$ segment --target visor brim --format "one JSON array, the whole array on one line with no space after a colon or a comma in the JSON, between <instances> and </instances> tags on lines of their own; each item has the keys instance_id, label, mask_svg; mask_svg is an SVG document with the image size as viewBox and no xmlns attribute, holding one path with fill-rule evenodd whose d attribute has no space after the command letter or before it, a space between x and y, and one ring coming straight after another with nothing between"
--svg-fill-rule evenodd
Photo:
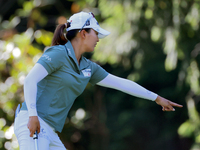
<instances>
[{"instance_id":1,"label":"visor brim","mask_svg":"<svg viewBox=\"0 0 200 150\"><path fill-rule=\"evenodd\" d=\"M98 32L98 38L101 39L109 35L110 33L110 32L106 30L101 28L102 27L97 27L99 28L93 28L94 30Z\"/></svg>"}]
</instances>

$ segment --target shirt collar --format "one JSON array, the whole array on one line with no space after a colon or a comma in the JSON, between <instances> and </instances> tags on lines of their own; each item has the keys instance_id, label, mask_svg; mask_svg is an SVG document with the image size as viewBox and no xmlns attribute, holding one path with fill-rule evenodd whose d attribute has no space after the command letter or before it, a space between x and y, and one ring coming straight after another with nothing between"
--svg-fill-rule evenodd
<instances>
[{"instance_id":1,"label":"shirt collar","mask_svg":"<svg viewBox=\"0 0 200 150\"><path fill-rule=\"evenodd\" d=\"M88 60L83 56L81 56L80 61L80 65L79 65L77 60L75 54L73 47L70 41L68 41L65 45L67 52L69 56L69 58L70 56L76 65L79 71L80 71L88 67L89 65Z\"/></svg>"}]
</instances>

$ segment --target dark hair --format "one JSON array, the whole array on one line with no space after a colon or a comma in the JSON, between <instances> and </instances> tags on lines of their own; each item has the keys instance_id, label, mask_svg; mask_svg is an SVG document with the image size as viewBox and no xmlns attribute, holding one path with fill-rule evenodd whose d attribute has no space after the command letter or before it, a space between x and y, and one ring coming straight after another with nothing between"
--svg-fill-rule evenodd
<instances>
[{"instance_id":1,"label":"dark hair","mask_svg":"<svg viewBox=\"0 0 200 150\"><path fill-rule=\"evenodd\" d=\"M69 39L70 42L75 36L76 36L80 29L77 29L71 30L67 32L66 29L66 28L70 27L70 23L68 22L66 27L66 24L61 24L57 26L54 32L53 41L52 39L52 44L51 44L52 46L59 45L63 45L67 43ZM85 30L85 31L89 33L91 28L87 28L83 30Z\"/></svg>"}]
</instances>

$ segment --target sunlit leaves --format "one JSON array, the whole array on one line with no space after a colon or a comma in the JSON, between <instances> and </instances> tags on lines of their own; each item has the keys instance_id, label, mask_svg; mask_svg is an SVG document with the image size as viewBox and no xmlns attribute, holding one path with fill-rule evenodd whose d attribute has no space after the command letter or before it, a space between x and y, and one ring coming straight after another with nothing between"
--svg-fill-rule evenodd
<instances>
[{"instance_id":1,"label":"sunlit leaves","mask_svg":"<svg viewBox=\"0 0 200 150\"><path fill-rule=\"evenodd\" d=\"M172 9L173 13L172 11L173 15L173 18L174 28L179 28L180 22L180 18L179 11L180 13L179 6L180 8L179 4L180 6L180 1L178 0L173 0L173 11Z\"/></svg>"},{"instance_id":2,"label":"sunlit leaves","mask_svg":"<svg viewBox=\"0 0 200 150\"><path fill-rule=\"evenodd\" d=\"M20 20L21 19L17 16L15 16L10 22L8 21L7 20L2 22L2 25L1 23L2 28L7 29L13 28L17 26L19 24Z\"/></svg>"},{"instance_id":3,"label":"sunlit leaves","mask_svg":"<svg viewBox=\"0 0 200 150\"><path fill-rule=\"evenodd\" d=\"M156 42L160 39L161 35L162 32L160 28L156 26L153 26L151 32L151 39L155 42Z\"/></svg>"},{"instance_id":4,"label":"sunlit leaves","mask_svg":"<svg viewBox=\"0 0 200 150\"><path fill-rule=\"evenodd\" d=\"M0 142L0 147L3 147L7 149L18 149L18 144L13 132L13 126L11 126L11 122L13 122L14 115L14 111L16 104L24 100L23 95L23 85L25 77L39 57L39 55L41 56L42 51L37 44L33 44L34 40L35 40L33 28L28 28L25 32L19 33L9 37L8 40L0 40L0 69L1 73L0 84L0 105L1 109L4 113L5 118L3 118L0 120L0 125L2 129L0 131L0 136L6 140ZM18 25L20 21L19 17L15 17L10 20L12 21L6 21L1 25L3 29L8 29L13 28ZM49 46L51 44L51 40L53 33L47 32L42 33L42 42L45 46ZM28 15L32 10L33 6L31 1L24 4L24 10L20 11L24 13L23 16ZM4 25L8 25L4 28ZM3 119L7 121L5 123Z\"/></svg>"},{"instance_id":5,"label":"sunlit leaves","mask_svg":"<svg viewBox=\"0 0 200 150\"><path fill-rule=\"evenodd\" d=\"M13 40L13 41L23 52L25 49L25 47L31 43L33 39L32 36L33 38L33 30L34 29L30 28L26 30L26 32L19 34L14 35Z\"/></svg>"},{"instance_id":6,"label":"sunlit leaves","mask_svg":"<svg viewBox=\"0 0 200 150\"><path fill-rule=\"evenodd\" d=\"M74 125L75 126L78 128L84 128L84 120L88 119L88 114L86 114L85 110L81 108L80 108L76 110L75 114L71 117L71 121Z\"/></svg>"},{"instance_id":7,"label":"sunlit leaves","mask_svg":"<svg viewBox=\"0 0 200 150\"><path fill-rule=\"evenodd\" d=\"M4 118L0 118L0 129L2 129L6 124L6 120ZM1 134L0 136L1 138Z\"/></svg>"},{"instance_id":8,"label":"sunlit leaves","mask_svg":"<svg viewBox=\"0 0 200 150\"><path fill-rule=\"evenodd\" d=\"M153 13L152 9L146 9L145 14L145 18L147 19L151 19L153 17Z\"/></svg>"},{"instance_id":9,"label":"sunlit leaves","mask_svg":"<svg viewBox=\"0 0 200 150\"><path fill-rule=\"evenodd\" d=\"M187 70L188 74L187 72L188 76L187 74L187 80L186 80L189 85L190 85L191 91L198 95L200 95L200 84L199 86L200 73L198 65L196 61L194 59L190 64L190 65Z\"/></svg>"},{"instance_id":10,"label":"sunlit leaves","mask_svg":"<svg viewBox=\"0 0 200 150\"><path fill-rule=\"evenodd\" d=\"M164 51L167 55L165 62L165 67L167 71L170 71L176 68L177 62L177 52L176 48L177 48L176 38L178 37L178 34L176 30L172 28L167 28L165 35L166 40L165 41Z\"/></svg>"},{"instance_id":11,"label":"sunlit leaves","mask_svg":"<svg viewBox=\"0 0 200 150\"><path fill-rule=\"evenodd\" d=\"M136 82L140 79L140 75L138 73L134 73L134 72L130 74L128 74L130 75L126 78L135 82Z\"/></svg>"},{"instance_id":12,"label":"sunlit leaves","mask_svg":"<svg viewBox=\"0 0 200 150\"><path fill-rule=\"evenodd\" d=\"M33 9L34 5L33 6L33 1L25 1L23 4L23 8L26 13L28 13Z\"/></svg>"},{"instance_id":13,"label":"sunlit leaves","mask_svg":"<svg viewBox=\"0 0 200 150\"><path fill-rule=\"evenodd\" d=\"M53 39L53 34L54 33L43 30L37 30L37 32L36 30L34 34L35 40L38 42L36 43L43 44L46 46L50 46L51 45L52 37Z\"/></svg>"},{"instance_id":14,"label":"sunlit leaves","mask_svg":"<svg viewBox=\"0 0 200 150\"><path fill-rule=\"evenodd\" d=\"M29 25L32 27L34 27L35 24L31 21L37 22L40 26L45 26L47 24L48 20L48 18L44 15L42 15L40 11L37 9L33 9L30 16L32 20L29 22Z\"/></svg>"},{"instance_id":15,"label":"sunlit leaves","mask_svg":"<svg viewBox=\"0 0 200 150\"><path fill-rule=\"evenodd\" d=\"M193 124L188 121L190 120L187 121L182 124L181 125L178 130L178 132L181 136L185 137L189 137L193 135L193 133L195 130L195 126L191 125Z\"/></svg>"},{"instance_id":16,"label":"sunlit leaves","mask_svg":"<svg viewBox=\"0 0 200 150\"><path fill-rule=\"evenodd\" d=\"M193 145L193 146L197 147L199 146L195 145L200 143L199 134L200 136L200 116L196 109L194 99L193 99L189 97L187 100L188 111L189 119L190 120L188 120L181 125L178 130L179 135L185 137L190 137L194 136L195 140L196 144Z\"/></svg>"},{"instance_id":17,"label":"sunlit leaves","mask_svg":"<svg viewBox=\"0 0 200 150\"><path fill-rule=\"evenodd\" d=\"M197 30L199 27L200 18L199 20L200 17L200 8L198 7L200 7L198 3L197 2L193 4L190 11L185 18L185 19L191 26L194 30Z\"/></svg>"},{"instance_id":18,"label":"sunlit leaves","mask_svg":"<svg viewBox=\"0 0 200 150\"><path fill-rule=\"evenodd\" d=\"M101 42L105 44L99 44L93 56L93 58L101 62L107 62L111 64L114 64L120 61L120 55L127 54L131 51L132 48L137 46L137 41L133 39L132 39L134 31L135 28L131 28L131 22L135 14L136 19L138 15L137 12L133 13L131 12L134 10L131 6L131 2L130 1L126 1L122 4L118 1L106 1L102 0L99 4L99 8L103 10L102 12L102 16L106 18L105 22L101 26L111 32L110 36L109 34L109 40L108 37L105 41L104 38ZM140 7L141 6L141 2L137 1L136 7ZM111 6L114 9L110 9ZM108 17L111 16L113 17Z\"/></svg>"},{"instance_id":19,"label":"sunlit leaves","mask_svg":"<svg viewBox=\"0 0 200 150\"><path fill-rule=\"evenodd\" d=\"M29 15L34 7L33 1L26 1L22 3L22 7L24 7L22 9L18 9L17 12L17 13L19 16L23 16L24 17Z\"/></svg>"}]
</instances>

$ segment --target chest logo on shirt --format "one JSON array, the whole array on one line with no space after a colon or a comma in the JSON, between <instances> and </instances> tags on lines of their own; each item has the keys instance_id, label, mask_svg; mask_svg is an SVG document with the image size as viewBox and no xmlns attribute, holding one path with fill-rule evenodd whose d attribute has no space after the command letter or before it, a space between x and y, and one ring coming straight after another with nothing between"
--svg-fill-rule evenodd
<instances>
[{"instance_id":1,"label":"chest logo on shirt","mask_svg":"<svg viewBox=\"0 0 200 150\"><path fill-rule=\"evenodd\" d=\"M86 69L82 70L82 72L85 78L86 77L90 77L91 75L91 69Z\"/></svg>"}]
</instances>

